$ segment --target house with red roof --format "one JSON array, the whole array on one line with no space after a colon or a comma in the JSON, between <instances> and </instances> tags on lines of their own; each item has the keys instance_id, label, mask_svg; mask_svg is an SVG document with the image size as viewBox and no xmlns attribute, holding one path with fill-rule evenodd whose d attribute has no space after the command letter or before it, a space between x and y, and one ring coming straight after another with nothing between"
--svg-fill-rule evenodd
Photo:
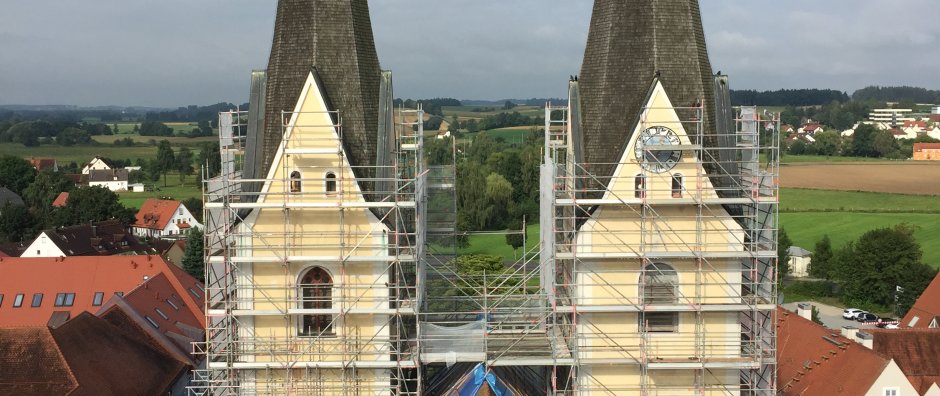
<instances>
[{"instance_id":1,"label":"house with red roof","mask_svg":"<svg viewBox=\"0 0 940 396\"><path fill-rule=\"evenodd\" d=\"M940 143L914 143L913 148L913 160L928 161L940 161Z\"/></svg>"},{"instance_id":2,"label":"house with red roof","mask_svg":"<svg viewBox=\"0 0 940 396\"><path fill-rule=\"evenodd\" d=\"M186 232L193 227L199 228L203 227L180 201L172 200L148 199L143 204L137 214L135 222L132 227L133 233L139 237L167 238L185 237Z\"/></svg>"},{"instance_id":3,"label":"house with red roof","mask_svg":"<svg viewBox=\"0 0 940 396\"><path fill-rule=\"evenodd\" d=\"M66 204L69 196L69 192L61 192L55 199L52 203L53 208L54 207L64 207Z\"/></svg>"},{"instance_id":4,"label":"house with red roof","mask_svg":"<svg viewBox=\"0 0 940 396\"><path fill-rule=\"evenodd\" d=\"M132 255L128 256L87 256L44 258L0 258L0 326L34 326L45 325L51 321L61 323L84 312L95 313L103 309L113 299L121 299L148 281L162 274L172 287L172 293L163 292L161 300L172 299L180 309L187 309L200 328L205 328L204 305L204 289L199 281L157 255ZM154 320L160 314L145 308L143 314Z\"/></svg>"},{"instance_id":5,"label":"house with red roof","mask_svg":"<svg viewBox=\"0 0 940 396\"><path fill-rule=\"evenodd\" d=\"M175 359L147 343L142 334L126 330L102 318L84 312L69 321L57 325L0 326L0 394L9 395L153 395L184 394L191 368L186 362Z\"/></svg>"},{"instance_id":6,"label":"house with red roof","mask_svg":"<svg viewBox=\"0 0 940 396\"><path fill-rule=\"evenodd\" d=\"M922 329L927 328L940 330L940 272L925 289L910 309L903 318L900 323L900 328L909 328Z\"/></svg>"},{"instance_id":7,"label":"house with red roof","mask_svg":"<svg viewBox=\"0 0 940 396\"><path fill-rule=\"evenodd\" d=\"M805 123L802 127L798 129L798 133L802 135L815 135L813 134L824 132L824 128L821 124L817 123Z\"/></svg>"},{"instance_id":8,"label":"house with red roof","mask_svg":"<svg viewBox=\"0 0 940 396\"><path fill-rule=\"evenodd\" d=\"M31 157L29 161L32 165L38 172L47 171L58 172L58 164L56 158L51 158Z\"/></svg>"},{"instance_id":9,"label":"house with red roof","mask_svg":"<svg viewBox=\"0 0 940 396\"><path fill-rule=\"evenodd\" d=\"M797 314L777 307L777 381L778 395L875 396L895 395L917 395L915 388L895 361L865 346L846 336L836 333Z\"/></svg>"},{"instance_id":10,"label":"house with red roof","mask_svg":"<svg viewBox=\"0 0 940 396\"><path fill-rule=\"evenodd\" d=\"M88 163L83 165L82 172L80 172L84 175L88 175L92 170L111 170L116 168L112 162L108 159L100 156L96 156Z\"/></svg>"},{"instance_id":11,"label":"house with red roof","mask_svg":"<svg viewBox=\"0 0 940 396\"><path fill-rule=\"evenodd\" d=\"M940 395L940 331L933 329L899 329L893 330L875 329L870 331L873 336L872 346L873 350L897 362L899 366L913 386L917 389L919 395L925 395L936 396Z\"/></svg>"}]
</instances>

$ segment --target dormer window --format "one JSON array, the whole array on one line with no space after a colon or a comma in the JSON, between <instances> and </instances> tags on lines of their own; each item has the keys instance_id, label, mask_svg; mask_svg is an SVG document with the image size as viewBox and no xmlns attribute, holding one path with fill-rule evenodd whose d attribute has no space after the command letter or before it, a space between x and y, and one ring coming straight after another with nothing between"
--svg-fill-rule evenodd
<instances>
[{"instance_id":1,"label":"dormer window","mask_svg":"<svg viewBox=\"0 0 940 396\"><path fill-rule=\"evenodd\" d=\"M335 173L331 172L327 172L325 176L325 188L326 192L330 195L335 194L337 187L336 177Z\"/></svg>"},{"instance_id":2,"label":"dormer window","mask_svg":"<svg viewBox=\"0 0 940 396\"><path fill-rule=\"evenodd\" d=\"M293 171L290 175L290 193L297 193L301 192L301 175L299 171Z\"/></svg>"}]
</instances>

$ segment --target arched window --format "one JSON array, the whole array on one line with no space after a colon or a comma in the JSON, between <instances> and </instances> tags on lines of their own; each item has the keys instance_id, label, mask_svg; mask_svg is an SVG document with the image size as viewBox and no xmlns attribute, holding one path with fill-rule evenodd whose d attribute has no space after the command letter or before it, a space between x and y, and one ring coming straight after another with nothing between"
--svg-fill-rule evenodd
<instances>
[{"instance_id":1,"label":"arched window","mask_svg":"<svg viewBox=\"0 0 940 396\"><path fill-rule=\"evenodd\" d=\"M290 175L290 193L297 193L301 192L301 187L302 183L301 179L301 175L299 171L293 171Z\"/></svg>"},{"instance_id":2,"label":"arched window","mask_svg":"<svg viewBox=\"0 0 940 396\"><path fill-rule=\"evenodd\" d=\"M332 172L327 172L325 176L325 189L328 194L335 194L337 187L336 175Z\"/></svg>"},{"instance_id":3,"label":"arched window","mask_svg":"<svg viewBox=\"0 0 940 396\"><path fill-rule=\"evenodd\" d=\"M683 176L677 173L672 176L672 198L682 198L683 182Z\"/></svg>"},{"instance_id":4,"label":"arched window","mask_svg":"<svg viewBox=\"0 0 940 396\"><path fill-rule=\"evenodd\" d=\"M678 274L670 265L662 263L652 263L645 267L643 273L643 304L678 304ZM678 328L678 312L648 312L640 316L642 322L640 324L641 328L651 332L675 332Z\"/></svg>"},{"instance_id":5,"label":"arched window","mask_svg":"<svg viewBox=\"0 0 940 396\"><path fill-rule=\"evenodd\" d=\"M320 267L313 267L302 276L299 284L302 309L332 309L332 292L333 282L331 277L327 271ZM302 336L319 336L332 334L332 314L310 314L302 316L300 334Z\"/></svg>"},{"instance_id":6,"label":"arched window","mask_svg":"<svg viewBox=\"0 0 940 396\"><path fill-rule=\"evenodd\" d=\"M635 198L644 198L646 195L646 181L645 176L641 175L635 175Z\"/></svg>"}]
</instances>

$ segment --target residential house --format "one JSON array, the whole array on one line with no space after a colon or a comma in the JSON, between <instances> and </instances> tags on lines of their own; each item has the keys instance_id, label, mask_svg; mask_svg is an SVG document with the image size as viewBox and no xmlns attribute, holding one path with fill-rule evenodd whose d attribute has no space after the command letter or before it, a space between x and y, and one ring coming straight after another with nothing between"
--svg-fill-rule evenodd
<instances>
[{"instance_id":1,"label":"residential house","mask_svg":"<svg viewBox=\"0 0 940 396\"><path fill-rule=\"evenodd\" d=\"M940 275L939 273L922 293L914 304L901 321L900 326L903 328L928 328L935 329L940 328Z\"/></svg>"},{"instance_id":2,"label":"residential house","mask_svg":"<svg viewBox=\"0 0 940 396\"><path fill-rule=\"evenodd\" d=\"M187 241L182 239L178 240L174 240L155 239L151 243L155 250L163 257L170 262L182 268L182 258L185 253L186 245Z\"/></svg>"},{"instance_id":3,"label":"residential house","mask_svg":"<svg viewBox=\"0 0 940 396\"><path fill-rule=\"evenodd\" d=\"M151 287L147 281L162 275L172 287L172 292L161 293L161 303L166 303L165 299L171 298L178 308L189 310L191 316L196 318L201 329L205 329L204 302L204 288L196 279L157 255L141 256L94 256L47 258L3 258L0 262L0 327L46 325L52 318L57 322L63 322L84 312L95 313L112 305L109 300L129 295L140 286ZM160 314L151 309L142 309L139 313L146 322L148 317L155 322ZM167 305L166 309L173 309L172 305Z\"/></svg>"},{"instance_id":4,"label":"residential house","mask_svg":"<svg viewBox=\"0 0 940 396\"><path fill-rule=\"evenodd\" d=\"M914 143L913 148L913 160L932 161L940 161L940 143Z\"/></svg>"},{"instance_id":5,"label":"residential house","mask_svg":"<svg viewBox=\"0 0 940 396\"><path fill-rule=\"evenodd\" d=\"M93 170L108 170L115 169L114 164L108 159L101 157L96 156L88 163L83 166L81 173L87 175Z\"/></svg>"},{"instance_id":6,"label":"residential house","mask_svg":"<svg viewBox=\"0 0 940 396\"><path fill-rule=\"evenodd\" d=\"M789 262L790 274L791 276L800 278L809 276L809 268L812 256L812 252L797 246L792 246L788 248L789 258L790 256Z\"/></svg>"},{"instance_id":7,"label":"residential house","mask_svg":"<svg viewBox=\"0 0 940 396\"><path fill-rule=\"evenodd\" d=\"M132 227L134 234L140 237L151 237L156 238L184 236L187 231L192 227L202 228L202 226L185 206L180 201L170 200L148 199L142 205L136 216L136 220Z\"/></svg>"},{"instance_id":8,"label":"residential house","mask_svg":"<svg viewBox=\"0 0 940 396\"><path fill-rule=\"evenodd\" d=\"M797 314L778 307L777 316L777 373L778 395L835 395L896 396L917 395L915 389L896 362L858 343L853 339L836 333Z\"/></svg>"},{"instance_id":9,"label":"residential house","mask_svg":"<svg viewBox=\"0 0 940 396\"><path fill-rule=\"evenodd\" d=\"M58 164L56 158L43 158L31 157L30 162L32 165L38 172L47 171L58 172Z\"/></svg>"},{"instance_id":10,"label":"residential house","mask_svg":"<svg viewBox=\"0 0 940 396\"><path fill-rule=\"evenodd\" d=\"M813 134L824 132L824 127L818 123L814 123L810 122L805 124L800 128L799 127L798 133L802 135L815 135Z\"/></svg>"},{"instance_id":11,"label":"residential house","mask_svg":"<svg viewBox=\"0 0 940 396\"><path fill-rule=\"evenodd\" d=\"M91 187L98 186L106 188L112 191L118 192L127 191L128 187L128 172L123 169L110 169L108 170L91 170L88 175L88 185Z\"/></svg>"},{"instance_id":12,"label":"residential house","mask_svg":"<svg viewBox=\"0 0 940 396\"><path fill-rule=\"evenodd\" d=\"M940 331L933 329L912 329L890 330L875 329L870 331L873 337L872 349L877 352L895 361L911 383L917 390L919 395L940 395L940 352Z\"/></svg>"},{"instance_id":13,"label":"residential house","mask_svg":"<svg viewBox=\"0 0 940 396\"><path fill-rule=\"evenodd\" d=\"M52 203L53 208L54 207L64 207L66 204L69 196L69 192L61 192L55 199Z\"/></svg>"},{"instance_id":14,"label":"residential house","mask_svg":"<svg viewBox=\"0 0 940 396\"><path fill-rule=\"evenodd\" d=\"M782 134L786 134L795 133L795 130L793 126L788 124L782 124L780 127L780 133Z\"/></svg>"},{"instance_id":15,"label":"residential house","mask_svg":"<svg viewBox=\"0 0 940 396\"><path fill-rule=\"evenodd\" d=\"M86 312L64 323L7 326L0 328L0 386L0 394L15 395L173 395L184 394L190 367L187 363L174 358L148 343L142 334L127 330Z\"/></svg>"},{"instance_id":16,"label":"residential house","mask_svg":"<svg viewBox=\"0 0 940 396\"><path fill-rule=\"evenodd\" d=\"M107 220L109 221L43 230L33 241L29 242L20 257L44 257L128 255L149 254L155 252L151 247L140 242L134 235L129 233L127 227L117 220Z\"/></svg>"},{"instance_id":17,"label":"residential house","mask_svg":"<svg viewBox=\"0 0 940 396\"><path fill-rule=\"evenodd\" d=\"M916 137L927 130L928 126L926 121L920 120L910 120L904 122L901 128L908 136L912 135Z\"/></svg>"}]
</instances>

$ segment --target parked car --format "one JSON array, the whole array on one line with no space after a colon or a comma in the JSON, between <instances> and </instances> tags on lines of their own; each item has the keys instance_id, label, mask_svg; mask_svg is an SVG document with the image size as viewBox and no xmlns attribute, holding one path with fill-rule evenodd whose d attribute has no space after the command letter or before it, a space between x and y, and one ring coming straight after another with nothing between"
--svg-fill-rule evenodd
<instances>
[{"instance_id":1,"label":"parked car","mask_svg":"<svg viewBox=\"0 0 940 396\"><path fill-rule=\"evenodd\" d=\"M860 314L855 319L859 322L874 322L878 320L878 316L875 315L870 313L865 312Z\"/></svg>"},{"instance_id":2,"label":"parked car","mask_svg":"<svg viewBox=\"0 0 940 396\"><path fill-rule=\"evenodd\" d=\"M853 316L852 320L856 320L857 321L861 315L869 313L870 312L864 311L859 311Z\"/></svg>"},{"instance_id":3,"label":"parked car","mask_svg":"<svg viewBox=\"0 0 940 396\"><path fill-rule=\"evenodd\" d=\"M899 325L896 323L890 323L892 324L888 324L883 328L888 329L899 329Z\"/></svg>"},{"instance_id":4,"label":"parked car","mask_svg":"<svg viewBox=\"0 0 940 396\"><path fill-rule=\"evenodd\" d=\"M863 312L862 310L854 308L847 308L843 311L842 315L844 319L850 320L855 319L855 316L859 313Z\"/></svg>"},{"instance_id":5,"label":"parked car","mask_svg":"<svg viewBox=\"0 0 940 396\"><path fill-rule=\"evenodd\" d=\"M894 318L880 318L876 324L877 327L882 328L890 328L887 326L896 326L893 328L897 328L898 319Z\"/></svg>"}]
</instances>

